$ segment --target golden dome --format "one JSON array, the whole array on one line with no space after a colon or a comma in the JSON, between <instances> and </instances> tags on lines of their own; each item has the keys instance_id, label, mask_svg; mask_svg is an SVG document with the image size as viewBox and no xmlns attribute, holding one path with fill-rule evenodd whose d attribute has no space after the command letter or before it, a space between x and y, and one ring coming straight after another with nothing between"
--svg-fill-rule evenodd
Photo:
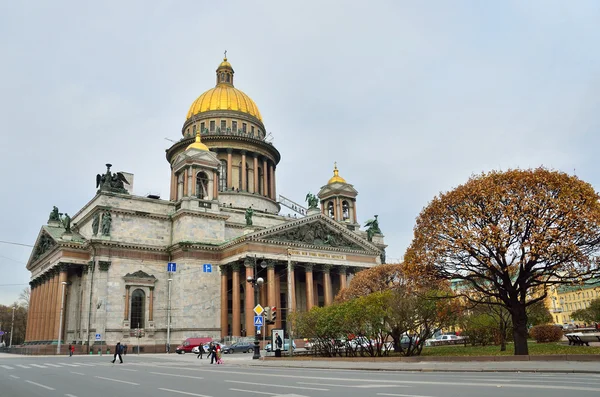
<instances>
[{"instance_id":1,"label":"golden dome","mask_svg":"<svg viewBox=\"0 0 600 397\"><path fill-rule=\"evenodd\" d=\"M195 149L205 151L209 151L209 148L204 144L201 141L200 131L198 130L196 134L195 142L194 142L187 147L186 150L193 149Z\"/></svg>"},{"instance_id":2,"label":"golden dome","mask_svg":"<svg viewBox=\"0 0 600 397\"><path fill-rule=\"evenodd\" d=\"M328 182L328 184L339 183L347 183L345 179L339 176L339 172L337 167L337 163L334 163L334 175Z\"/></svg>"},{"instance_id":3,"label":"golden dome","mask_svg":"<svg viewBox=\"0 0 600 397\"><path fill-rule=\"evenodd\" d=\"M255 117L262 122L262 118L257 106L253 100L247 95L233 86L233 69L225 57L223 61L219 66L217 70L217 83L215 87L205 92L196 99L192 104L187 114L187 120L199 113L210 111L227 110L237 111L245 113Z\"/></svg>"}]
</instances>

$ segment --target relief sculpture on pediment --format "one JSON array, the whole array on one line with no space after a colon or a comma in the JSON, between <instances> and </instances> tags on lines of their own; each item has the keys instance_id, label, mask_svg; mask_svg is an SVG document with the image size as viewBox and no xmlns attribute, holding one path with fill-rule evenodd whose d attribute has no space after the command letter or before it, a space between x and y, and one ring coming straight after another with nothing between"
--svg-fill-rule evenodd
<instances>
[{"instance_id":1,"label":"relief sculpture on pediment","mask_svg":"<svg viewBox=\"0 0 600 397\"><path fill-rule=\"evenodd\" d=\"M276 234L263 237L268 240L285 241L298 242L311 245L322 246L326 246L339 248L360 249L362 248L352 241L345 237L339 232L332 230L320 223L304 224L297 228L286 230Z\"/></svg>"},{"instance_id":2,"label":"relief sculpture on pediment","mask_svg":"<svg viewBox=\"0 0 600 397\"><path fill-rule=\"evenodd\" d=\"M37 245L36 245L32 259L35 261L47 251L49 250L56 245L56 242L48 235L44 233L45 234L42 234Z\"/></svg>"}]
</instances>

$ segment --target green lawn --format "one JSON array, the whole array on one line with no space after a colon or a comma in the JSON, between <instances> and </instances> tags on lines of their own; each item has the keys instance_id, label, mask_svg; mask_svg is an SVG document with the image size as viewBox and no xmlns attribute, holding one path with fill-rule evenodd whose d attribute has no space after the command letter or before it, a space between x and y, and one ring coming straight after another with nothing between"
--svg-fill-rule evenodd
<instances>
[{"instance_id":1,"label":"green lawn","mask_svg":"<svg viewBox=\"0 0 600 397\"><path fill-rule=\"evenodd\" d=\"M500 352L500 346L473 346L467 345L467 347L461 346L450 346L424 347L421 356L487 356L510 355L514 355L514 347L512 343L508 343L506 351ZM600 354L600 347L576 346L570 346L564 343L541 343L529 342L529 355L536 355L574 354Z\"/></svg>"}]
</instances>

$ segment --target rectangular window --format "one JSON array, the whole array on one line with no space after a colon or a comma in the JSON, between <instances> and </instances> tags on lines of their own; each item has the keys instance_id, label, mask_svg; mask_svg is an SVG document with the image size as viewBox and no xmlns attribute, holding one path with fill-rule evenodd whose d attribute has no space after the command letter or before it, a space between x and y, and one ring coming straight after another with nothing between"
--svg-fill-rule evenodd
<instances>
[{"instance_id":1,"label":"rectangular window","mask_svg":"<svg viewBox=\"0 0 600 397\"><path fill-rule=\"evenodd\" d=\"M192 130L192 131L195 135L196 131L196 125L193 125Z\"/></svg>"},{"instance_id":2,"label":"rectangular window","mask_svg":"<svg viewBox=\"0 0 600 397\"><path fill-rule=\"evenodd\" d=\"M245 133L247 129L247 125L246 123L242 123L242 131Z\"/></svg>"},{"instance_id":3,"label":"rectangular window","mask_svg":"<svg viewBox=\"0 0 600 397\"><path fill-rule=\"evenodd\" d=\"M237 130L237 121L232 121L232 131L236 132Z\"/></svg>"},{"instance_id":4,"label":"rectangular window","mask_svg":"<svg viewBox=\"0 0 600 397\"><path fill-rule=\"evenodd\" d=\"M251 126L251 134L254 135L254 133L255 127L253 126Z\"/></svg>"},{"instance_id":5,"label":"rectangular window","mask_svg":"<svg viewBox=\"0 0 600 397\"><path fill-rule=\"evenodd\" d=\"M216 121L212 120L210 122L210 130L211 132L215 130L215 122Z\"/></svg>"},{"instance_id":6,"label":"rectangular window","mask_svg":"<svg viewBox=\"0 0 600 397\"><path fill-rule=\"evenodd\" d=\"M226 126L226 120L221 120L221 131L225 131L227 127Z\"/></svg>"},{"instance_id":7,"label":"rectangular window","mask_svg":"<svg viewBox=\"0 0 600 397\"><path fill-rule=\"evenodd\" d=\"M201 132L203 132L205 128L205 123L203 122L200 123L200 128Z\"/></svg>"}]
</instances>

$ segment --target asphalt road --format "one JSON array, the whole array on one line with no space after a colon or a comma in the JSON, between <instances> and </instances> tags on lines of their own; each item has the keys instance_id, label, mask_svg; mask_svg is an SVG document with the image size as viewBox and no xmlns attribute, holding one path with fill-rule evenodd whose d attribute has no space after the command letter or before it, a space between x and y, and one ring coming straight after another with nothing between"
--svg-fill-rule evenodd
<instances>
[{"instance_id":1,"label":"asphalt road","mask_svg":"<svg viewBox=\"0 0 600 397\"><path fill-rule=\"evenodd\" d=\"M200 360L192 355L124 355L125 364L112 364L108 356L40 357L33 356L11 357L0 355L0 397L103 397L107 396L148 397L178 397L189 396L212 397L276 396L287 397L319 397L323 396L346 397L455 397L508 396L547 397L562 396L579 397L600 395L600 375L593 374L474 373L429 373L283 368L254 367L250 354L225 355L223 365L211 365L207 359Z\"/></svg>"}]
</instances>

